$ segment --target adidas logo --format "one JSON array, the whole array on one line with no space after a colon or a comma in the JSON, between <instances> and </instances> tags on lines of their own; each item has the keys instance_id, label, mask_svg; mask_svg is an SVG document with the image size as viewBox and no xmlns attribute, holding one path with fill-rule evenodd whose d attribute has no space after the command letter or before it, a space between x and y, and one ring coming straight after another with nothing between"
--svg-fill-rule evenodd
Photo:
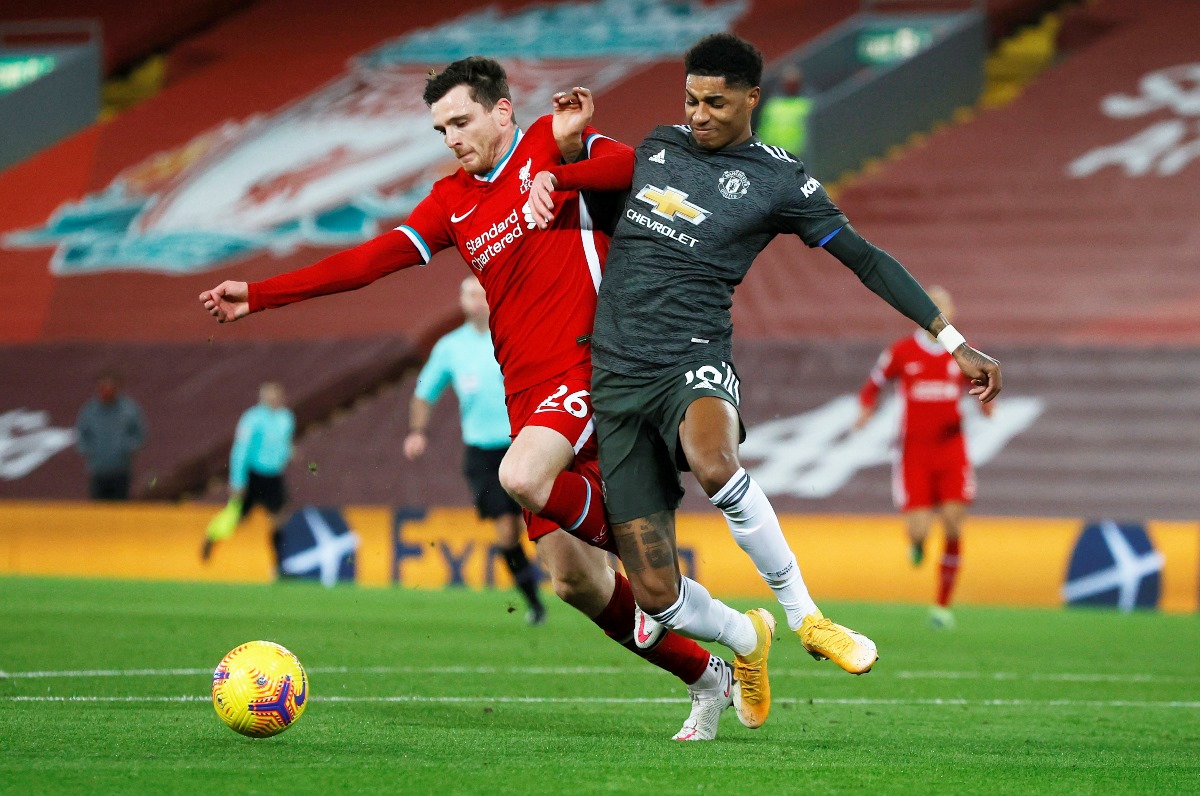
<instances>
[{"instance_id":1,"label":"adidas logo","mask_svg":"<svg viewBox=\"0 0 1200 796\"><path fill-rule=\"evenodd\" d=\"M660 164L665 164L665 147L656 154L648 158L649 162L654 162Z\"/></svg>"}]
</instances>

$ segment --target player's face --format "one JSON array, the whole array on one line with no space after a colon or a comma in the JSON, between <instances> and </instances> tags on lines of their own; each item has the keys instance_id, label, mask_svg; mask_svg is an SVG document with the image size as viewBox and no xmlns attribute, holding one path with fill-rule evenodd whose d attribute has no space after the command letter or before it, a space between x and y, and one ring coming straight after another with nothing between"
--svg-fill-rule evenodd
<instances>
[{"instance_id":1,"label":"player's face","mask_svg":"<svg viewBox=\"0 0 1200 796\"><path fill-rule=\"evenodd\" d=\"M285 399L283 389L281 385L273 383L264 384L260 391L260 399L263 404L273 409L278 409L283 407L285 403Z\"/></svg>"},{"instance_id":2,"label":"player's face","mask_svg":"<svg viewBox=\"0 0 1200 796\"><path fill-rule=\"evenodd\" d=\"M749 89L728 86L724 77L703 76L688 74L685 85L685 112L696 143L703 149L716 150L742 143L751 136L751 115L760 98L760 90L757 86Z\"/></svg>"},{"instance_id":3,"label":"player's face","mask_svg":"<svg viewBox=\"0 0 1200 796\"><path fill-rule=\"evenodd\" d=\"M490 111L471 98L469 86L457 85L431 106L434 129L443 134L447 146L451 148L463 169L472 174L483 174L491 170L504 154L504 144L508 142L512 127L512 107L508 99L500 99Z\"/></svg>"}]
</instances>

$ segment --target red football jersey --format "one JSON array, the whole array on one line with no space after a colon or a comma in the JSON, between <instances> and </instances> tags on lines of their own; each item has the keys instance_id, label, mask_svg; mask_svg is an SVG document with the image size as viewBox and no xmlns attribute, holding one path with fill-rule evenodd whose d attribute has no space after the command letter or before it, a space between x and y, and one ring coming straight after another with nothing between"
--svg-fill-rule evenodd
<instances>
[{"instance_id":1,"label":"red football jersey","mask_svg":"<svg viewBox=\"0 0 1200 796\"><path fill-rule=\"evenodd\" d=\"M533 175L561 164L561 155L552 133L551 116L537 119L526 132L517 131L512 148L487 175L472 175L462 170L435 183L430 195L416 207L400 230L411 236L426 260L441 249L454 245L484 286L491 312L490 323L496 356L503 370L507 392L511 394L548 380L580 363L590 361L590 340L602 267L609 245L609 237L593 227L587 208L575 191L556 193L555 219L547 230L538 230L524 213ZM583 136L589 146L595 142L596 131L589 128Z\"/></svg>"},{"instance_id":2,"label":"red football jersey","mask_svg":"<svg viewBox=\"0 0 1200 796\"><path fill-rule=\"evenodd\" d=\"M902 399L900 437L904 451L913 445L940 445L962 437L962 419L959 402L970 382L953 358L940 343L930 338L926 332L919 330L913 335L899 340L881 355L860 393L860 403L866 407L873 407L881 390L889 381L895 381L897 394Z\"/></svg>"},{"instance_id":3,"label":"red football jersey","mask_svg":"<svg viewBox=\"0 0 1200 796\"><path fill-rule=\"evenodd\" d=\"M490 325L496 356L504 375L506 392L510 395L549 380L581 363L590 363L590 340L602 267L609 245L609 235L594 227L587 205L576 191L567 189L572 174L604 167L604 156L617 156L632 161L633 150L588 128L583 136L589 159L565 167L553 133L552 116L543 116L524 131L518 130L509 151L487 175L472 175L461 169L435 183L430 193L400 227L358 247L333 255L314 265L250 285L250 308L255 311L329 293L355 289L402 268L427 263L436 252L454 246L484 287L490 309ZM560 181L555 198L555 218L547 230L538 230L524 212L533 176L544 170L553 171Z\"/></svg>"}]
</instances>

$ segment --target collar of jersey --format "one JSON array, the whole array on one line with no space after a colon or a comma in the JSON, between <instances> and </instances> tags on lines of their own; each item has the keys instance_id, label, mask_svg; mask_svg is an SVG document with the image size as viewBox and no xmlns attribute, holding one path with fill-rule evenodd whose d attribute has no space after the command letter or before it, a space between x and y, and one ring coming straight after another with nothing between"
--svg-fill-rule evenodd
<instances>
[{"instance_id":1,"label":"collar of jersey","mask_svg":"<svg viewBox=\"0 0 1200 796\"><path fill-rule=\"evenodd\" d=\"M927 332L922 329L918 329L914 335L916 342L926 351L931 354L938 354L945 350L941 343L936 340L931 340Z\"/></svg>"},{"instance_id":2,"label":"collar of jersey","mask_svg":"<svg viewBox=\"0 0 1200 796\"><path fill-rule=\"evenodd\" d=\"M494 168L485 175L474 175L475 179L484 182L494 182L511 158L523 136L523 132L521 128L517 127L512 144L507 152L501 159Z\"/></svg>"}]
</instances>

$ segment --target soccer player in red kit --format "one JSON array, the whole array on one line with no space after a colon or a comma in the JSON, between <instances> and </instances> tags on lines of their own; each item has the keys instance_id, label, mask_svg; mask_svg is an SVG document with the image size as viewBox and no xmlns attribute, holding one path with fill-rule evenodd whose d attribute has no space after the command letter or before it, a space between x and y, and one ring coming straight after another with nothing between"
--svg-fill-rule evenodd
<instances>
[{"instance_id":1,"label":"soccer player in red kit","mask_svg":"<svg viewBox=\"0 0 1200 796\"><path fill-rule=\"evenodd\" d=\"M894 382L902 405L898 450L893 473L893 496L896 506L904 514L914 567L922 562L926 540L936 515L942 520L945 536L944 552L940 562L936 605L930 610L934 627L951 628L955 622L949 607L958 572L961 552L961 531L967 508L975 499L976 483L963 435L960 399L971 384L946 349L922 329L913 334L897 341L881 355L860 393L860 414L855 426L861 429L874 414L880 392L888 382ZM949 293L942 287L933 287L927 292L948 320L955 312ZM980 405L986 416L993 412L992 402Z\"/></svg>"},{"instance_id":2,"label":"soccer player in red kit","mask_svg":"<svg viewBox=\"0 0 1200 796\"><path fill-rule=\"evenodd\" d=\"M513 442L500 467L501 484L529 513L528 532L559 596L592 619L609 637L686 682L692 696L693 710L677 739L709 740L715 737L719 715L732 702L732 667L691 640L668 632L648 651L633 643L635 604L629 582L609 567L602 547L613 548L604 513L590 400L590 338L608 235L594 228L586 201L569 187L575 175L590 176L592 186L604 191L604 179L594 174L622 170L604 166L606 160L632 161L632 150L586 126L592 115L591 93L581 88L555 96L555 114L537 119L524 131L516 123L504 69L493 59L473 57L456 62L428 80L424 96L437 129L462 168L438 182L400 227L352 249L331 256L311 266L251 284L229 281L199 295L203 307L222 322L317 296L357 289L402 268L427 264L440 249L456 248L485 289L496 356L503 372ZM533 175L545 169L557 174L564 191L555 221L546 229L536 229L527 203Z\"/></svg>"}]
</instances>

